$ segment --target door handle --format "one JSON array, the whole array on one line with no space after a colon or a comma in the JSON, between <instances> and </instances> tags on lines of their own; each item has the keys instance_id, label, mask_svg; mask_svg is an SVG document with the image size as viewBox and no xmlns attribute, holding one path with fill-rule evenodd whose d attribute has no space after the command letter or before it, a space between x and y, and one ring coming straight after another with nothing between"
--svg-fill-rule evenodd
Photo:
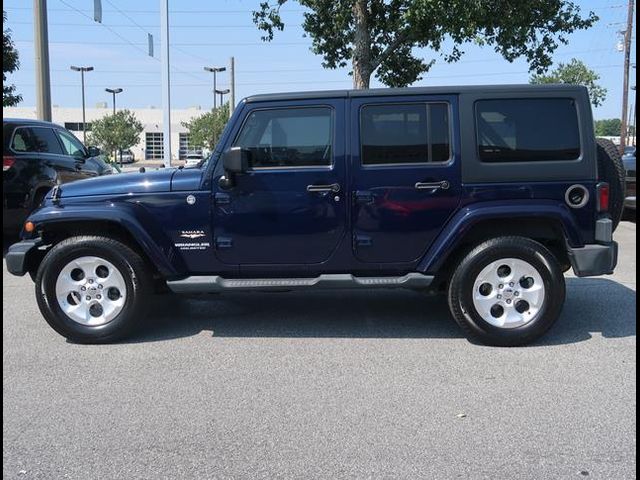
<instances>
[{"instance_id":1,"label":"door handle","mask_svg":"<svg viewBox=\"0 0 640 480\"><path fill-rule=\"evenodd\" d=\"M439 189L446 190L450 188L450 183L444 179L444 181L434 182L417 182L414 187L419 190L432 190Z\"/></svg>"},{"instance_id":2,"label":"door handle","mask_svg":"<svg viewBox=\"0 0 640 480\"><path fill-rule=\"evenodd\" d=\"M330 192L337 193L342 189L338 183L332 183L334 184L322 185L308 185L306 188L307 192L313 193L322 192Z\"/></svg>"}]
</instances>

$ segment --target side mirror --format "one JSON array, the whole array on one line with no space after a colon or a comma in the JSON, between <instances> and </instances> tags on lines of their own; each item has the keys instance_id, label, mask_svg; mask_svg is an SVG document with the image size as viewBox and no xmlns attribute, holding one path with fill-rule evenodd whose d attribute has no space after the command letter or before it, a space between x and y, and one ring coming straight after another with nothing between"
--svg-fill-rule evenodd
<instances>
[{"instance_id":1,"label":"side mirror","mask_svg":"<svg viewBox=\"0 0 640 480\"><path fill-rule=\"evenodd\" d=\"M87 151L88 157L93 157L101 155L102 152L101 152L100 148L93 146L89 146L88 148L87 146Z\"/></svg>"},{"instance_id":2,"label":"side mirror","mask_svg":"<svg viewBox=\"0 0 640 480\"><path fill-rule=\"evenodd\" d=\"M249 151L240 147L232 147L225 152L222 159L224 171L231 174L237 174L246 172L248 170L249 160Z\"/></svg>"},{"instance_id":3,"label":"side mirror","mask_svg":"<svg viewBox=\"0 0 640 480\"><path fill-rule=\"evenodd\" d=\"M236 174L240 174L245 172L248 170L249 160L249 151L240 147L232 147L222 154L222 159L223 167L225 171L225 175L219 179L220 188L227 189L235 187L235 180Z\"/></svg>"}]
</instances>

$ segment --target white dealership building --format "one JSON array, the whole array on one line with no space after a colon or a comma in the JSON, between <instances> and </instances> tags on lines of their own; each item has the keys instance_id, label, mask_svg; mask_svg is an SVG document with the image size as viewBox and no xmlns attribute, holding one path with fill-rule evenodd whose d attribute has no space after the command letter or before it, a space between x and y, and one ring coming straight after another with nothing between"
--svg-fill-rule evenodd
<instances>
[{"instance_id":1,"label":"white dealership building","mask_svg":"<svg viewBox=\"0 0 640 480\"><path fill-rule=\"evenodd\" d=\"M144 129L140 137L140 142L131 148L136 160L162 160L164 155L162 121L162 108L147 108L129 109L143 125ZM202 151L189 145L188 130L181 124L206 112L201 107L197 106L192 108L171 110L171 138L172 160L184 159L188 151ZM81 140L83 139L82 108L66 108L55 106L52 109L52 121L70 130ZM4 107L3 112L3 117L16 118L36 119L36 107ZM91 122L106 115L112 114L112 109L108 107L106 103L101 103L92 108L86 108L86 114L87 130L90 130Z\"/></svg>"}]
</instances>

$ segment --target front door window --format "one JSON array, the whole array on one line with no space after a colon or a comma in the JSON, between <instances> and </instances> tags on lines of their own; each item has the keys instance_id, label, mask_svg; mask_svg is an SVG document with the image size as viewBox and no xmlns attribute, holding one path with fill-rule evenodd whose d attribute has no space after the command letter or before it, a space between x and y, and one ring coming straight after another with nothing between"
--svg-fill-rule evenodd
<instances>
[{"instance_id":1,"label":"front door window","mask_svg":"<svg viewBox=\"0 0 640 480\"><path fill-rule=\"evenodd\" d=\"M83 158L85 155L85 149L81 142L77 139L71 134L61 130L58 130L57 132L62 144L66 154L78 158Z\"/></svg>"},{"instance_id":2,"label":"front door window","mask_svg":"<svg viewBox=\"0 0 640 480\"><path fill-rule=\"evenodd\" d=\"M235 145L247 149L250 153L250 165L251 169L270 168L314 167L331 165L332 157L331 125L332 121L331 109L323 107L259 110L250 113L239 135Z\"/></svg>"}]
</instances>

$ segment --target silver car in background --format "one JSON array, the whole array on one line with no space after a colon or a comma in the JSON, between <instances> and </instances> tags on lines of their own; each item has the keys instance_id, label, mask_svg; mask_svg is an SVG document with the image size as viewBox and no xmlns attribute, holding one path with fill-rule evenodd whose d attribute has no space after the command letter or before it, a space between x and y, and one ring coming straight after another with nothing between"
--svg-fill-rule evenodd
<instances>
[{"instance_id":1,"label":"silver car in background","mask_svg":"<svg viewBox=\"0 0 640 480\"><path fill-rule=\"evenodd\" d=\"M120 152L116 154L116 162L119 163L125 164L134 163L135 161L135 156L131 150L127 149L128 150L123 150Z\"/></svg>"},{"instance_id":2,"label":"silver car in background","mask_svg":"<svg viewBox=\"0 0 640 480\"><path fill-rule=\"evenodd\" d=\"M193 167L198 165L202 162L203 158L203 157L202 153L196 152L187 152L187 153L185 157L185 162L184 166L187 167Z\"/></svg>"}]
</instances>

